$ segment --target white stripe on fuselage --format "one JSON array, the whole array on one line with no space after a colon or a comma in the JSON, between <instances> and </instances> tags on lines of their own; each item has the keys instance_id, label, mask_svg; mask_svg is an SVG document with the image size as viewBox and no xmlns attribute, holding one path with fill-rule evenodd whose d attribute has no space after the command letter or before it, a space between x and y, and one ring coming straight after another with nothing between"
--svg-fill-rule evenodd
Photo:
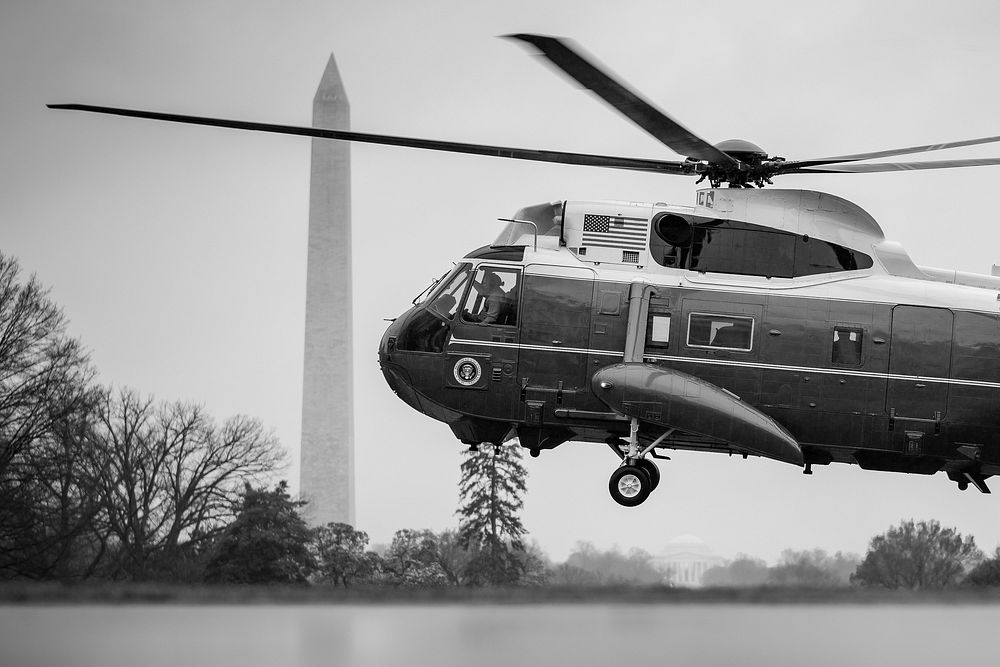
<instances>
[{"instance_id":1,"label":"white stripe on fuselage","mask_svg":"<svg viewBox=\"0 0 1000 667\"><path fill-rule=\"evenodd\" d=\"M990 388L1000 388L1000 382L993 382L951 378L907 375L835 368L811 367L744 361L694 358L678 356L645 354L644 360L650 359L672 362L773 370L806 373L819 373L890 380L916 381ZM578 354L590 354L617 357L624 357L623 352L605 350L486 341L452 338L449 345L455 344L505 348L510 349L536 350Z\"/></svg>"}]
</instances>

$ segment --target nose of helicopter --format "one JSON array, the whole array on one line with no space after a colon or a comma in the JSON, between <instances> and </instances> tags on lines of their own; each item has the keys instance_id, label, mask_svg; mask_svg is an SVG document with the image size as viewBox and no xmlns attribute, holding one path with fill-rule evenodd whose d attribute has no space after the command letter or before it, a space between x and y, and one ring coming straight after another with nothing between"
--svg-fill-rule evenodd
<instances>
[{"instance_id":1,"label":"nose of helicopter","mask_svg":"<svg viewBox=\"0 0 1000 667\"><path fill-rule=\"evenodd\" d=\"M409 374L396 354L398 338L401 330L401 317L393 320L383 335L379 345L378 357L380 366L387 383L392 391L401 399L415 409L421 410L420 402Z\"/></svg>"}]
</instances>

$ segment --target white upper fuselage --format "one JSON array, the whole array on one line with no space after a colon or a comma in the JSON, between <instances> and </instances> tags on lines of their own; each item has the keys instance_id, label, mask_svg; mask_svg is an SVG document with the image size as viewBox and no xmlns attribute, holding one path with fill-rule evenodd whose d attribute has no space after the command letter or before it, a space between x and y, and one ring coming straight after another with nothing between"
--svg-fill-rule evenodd
<instances>
[{"instance_id":1,"label":"white upper fuselage","mask_svg":"<svg viewBox=\"0 0 1000 667\"><path fill-rule=\"evenodd\" d=\"M548 266L543 271L561 273L554 267L564 267L565 275L617 282L645 282L656 285L753 293L880 303L923 305L994 313L999 311L1000 277L917 267L898 243L887 241L877 222L865 210L837 196L812 191L792 190L709 189L698 191L696 206L604 201L568 201L564 208L561 240L554 235L538 237L535 251L531 232L526 226L520 244L527 245L523 263ZM650 221L663 211L688 218L733 220L832 243L870 256L873 264L868 268L786 278L707 272L659 265L650 255ZM611 247L617 244L593 245L593 234L585 233L585 219L607 219L635 221L636 229L644 219L645 239L641 243L625 235L622 247Z\"/></svg>"}]
</instances>

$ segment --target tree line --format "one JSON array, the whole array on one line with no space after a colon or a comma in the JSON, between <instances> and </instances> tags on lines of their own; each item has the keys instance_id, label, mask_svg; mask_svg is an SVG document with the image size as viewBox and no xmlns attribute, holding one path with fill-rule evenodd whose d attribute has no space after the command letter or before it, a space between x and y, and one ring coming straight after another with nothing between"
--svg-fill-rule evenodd
<instances>
[{"instance_id":1,"label":"tree line","mask_svg":"<svg viewBox=\"0 0 1000 667\"><path fill-rule=\"evenodd\" d=\"M24 276L16 260L0 252L0 579L252 582L328 581L345 585L357 580L407 585L528 583L539 579L541 559L524 544L525 530L519 518L526 474L516 444L468 454L463 462L458 530L436 534L425 530L400 530L382 553L367 550L367 535L341 523L310 529L299 514L302 503L289 497L286 482L267 488L286 460L277 438L256 419L239 415L219 423L198 404L157 401L138 392L99 385L82 343L68 334L65 316L34 275Z\"/></svg>"},{"instance_id":2,"label":"tree line","mask_svg":"<svg viewBox=\"0 0 1000 667\"><path fill-rule=\"evenodd\" d=\"M157 402L134 391L100 386L94 382L95 373L80 342L67 334L65 317L33 275L25 279L16 261L0 253L0 578L63 579L97 578L139 580L166 577L183 579L193 575L185 570L236 516L245 484L264 482L282 463L284 455L274 435L265 430L258 420L238 415L218 424L201 406L180 402Z\"/></svg>"}]
</instances>

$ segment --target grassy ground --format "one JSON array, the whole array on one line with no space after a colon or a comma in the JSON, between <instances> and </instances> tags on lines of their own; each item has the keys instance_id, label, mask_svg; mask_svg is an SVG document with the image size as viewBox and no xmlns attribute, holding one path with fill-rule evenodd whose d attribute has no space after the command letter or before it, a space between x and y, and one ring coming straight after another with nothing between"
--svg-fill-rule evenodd
<instances>
[{"instance_id":1,"label":"grassy ground","mask_svg":"<svg viewBox=\"0 0 1000 667\"><path fill-rule=\"evenodd\" d=\"M218 586L145 583L83 583L77 584L9 582L0 584L0 604L224 604L589 604L911 604L1000 604L1000 589L962 589L928 592L896 591L877 591L849 588L816 589L779 587L690 589L661 587L604 587L428 588L354 587L347 589L324 586Z\"/></svg>"}]
</instances>

